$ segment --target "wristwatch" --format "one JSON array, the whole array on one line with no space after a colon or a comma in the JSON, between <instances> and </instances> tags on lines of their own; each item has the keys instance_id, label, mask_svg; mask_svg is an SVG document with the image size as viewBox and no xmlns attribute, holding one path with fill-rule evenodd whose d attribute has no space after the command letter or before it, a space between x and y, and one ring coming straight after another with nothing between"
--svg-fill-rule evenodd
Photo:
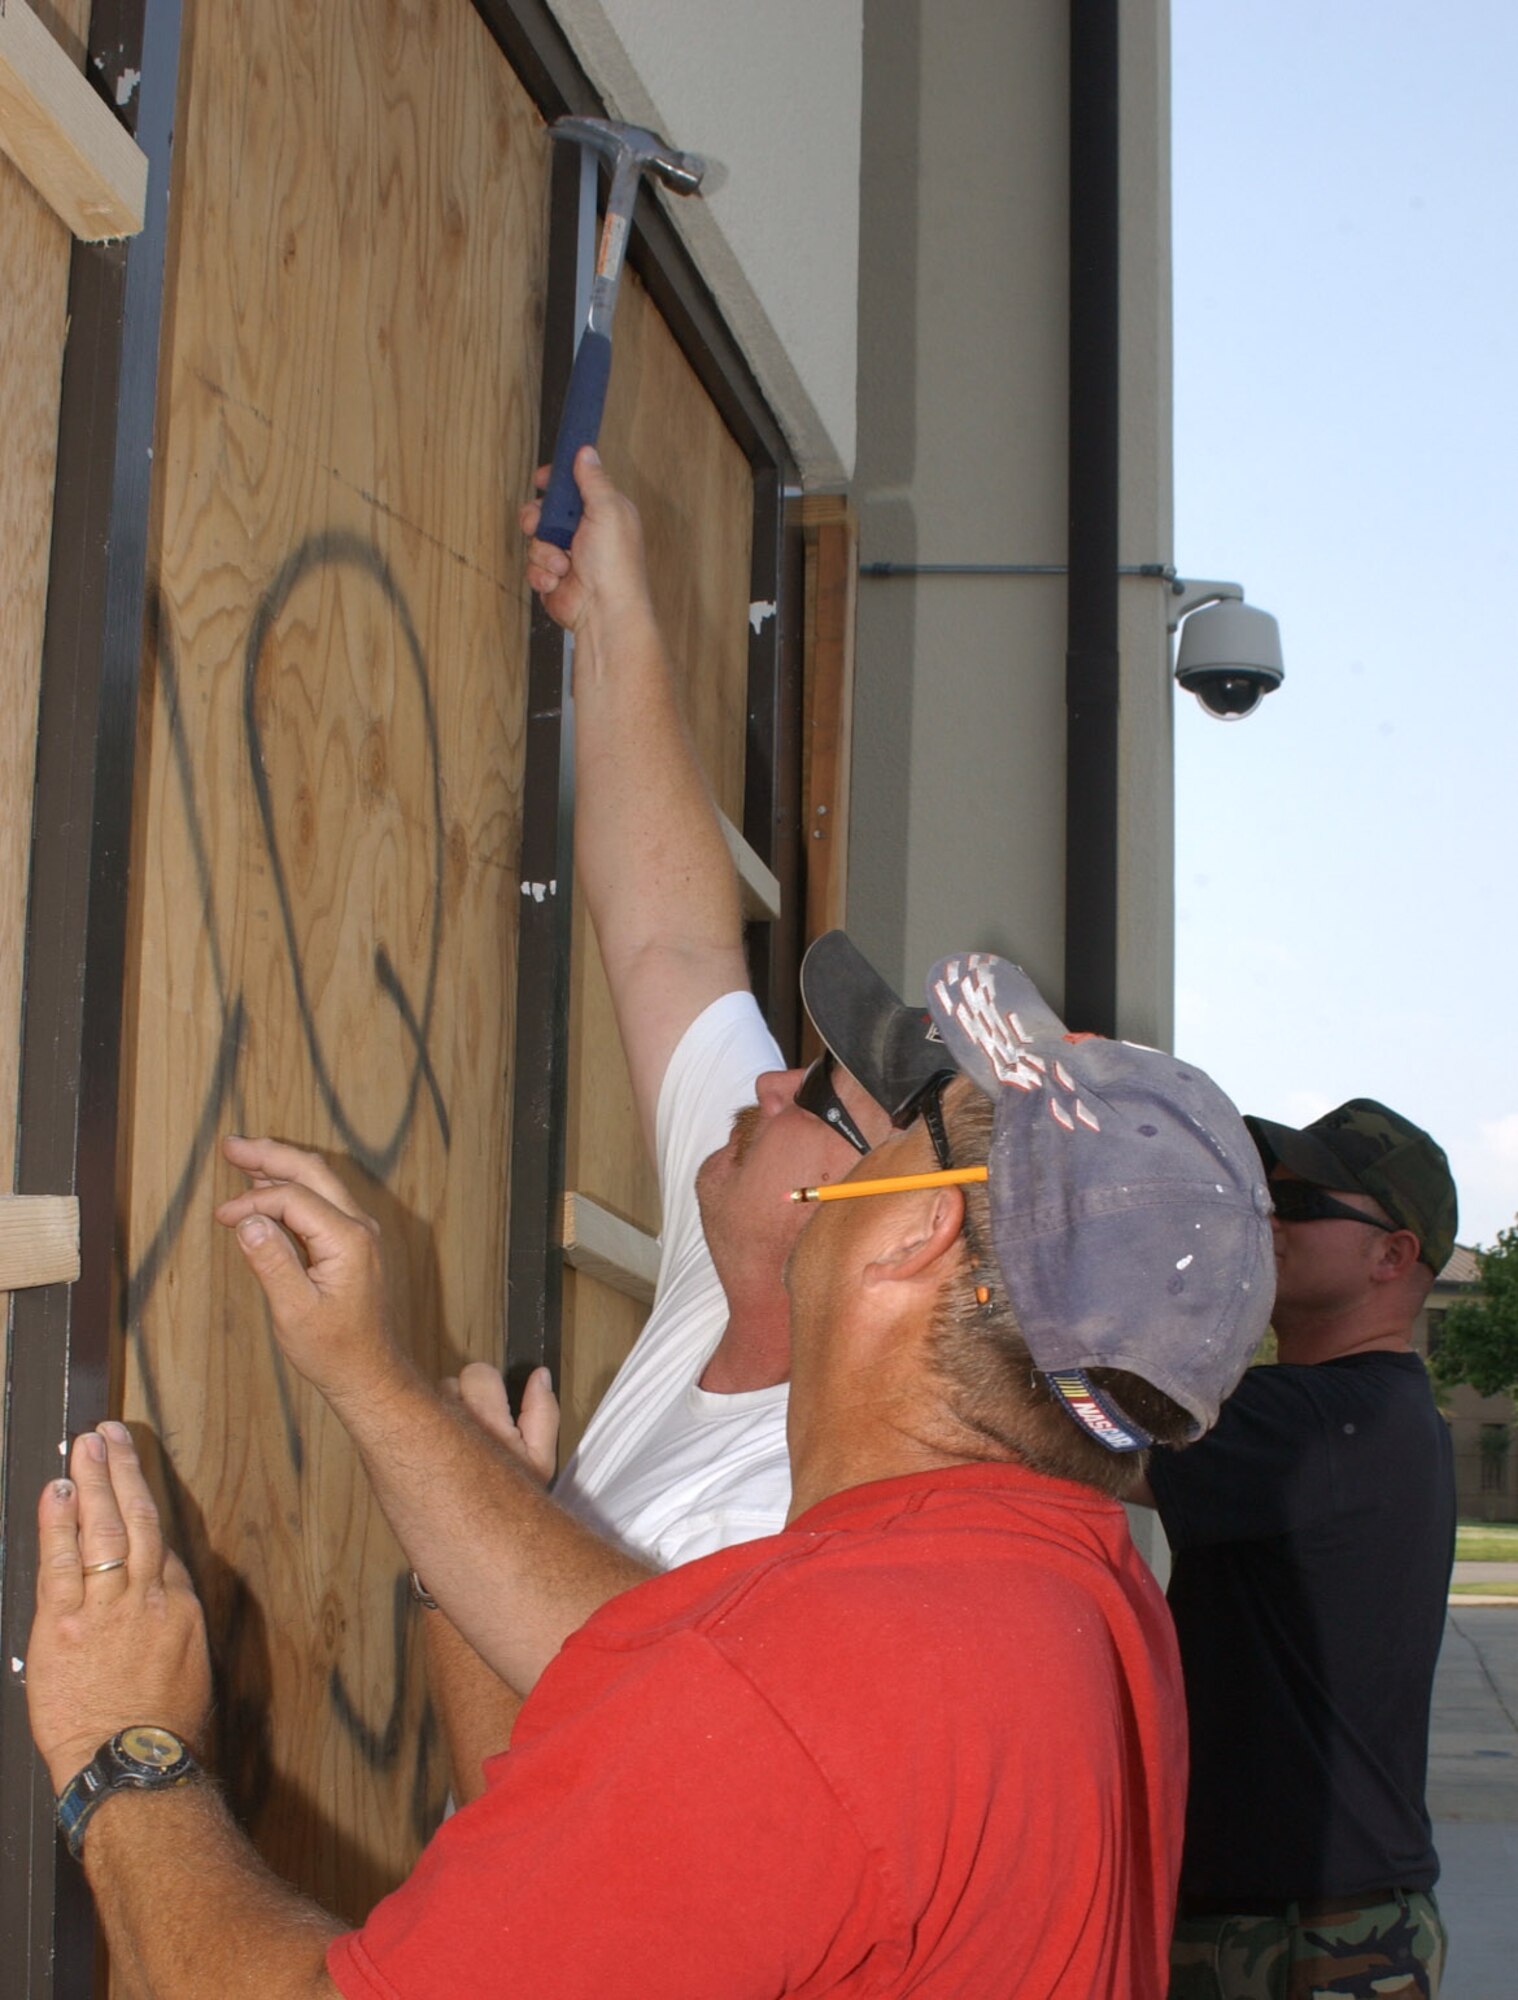
<instances>
[{"instance_id":1,"label":"wristwatch","mask_svg":"<svg viewBox=\"0 0 1518 2000\"><path fill-rule=\"evenodd\" d=\"M108 1794L127 1789L160 1789L182 1785L201 1775L201 1767L182 1738L163 1726L146 1724L130 1726L113 1736L60 1792L56 1808L57 1821L73 1857L79 1858L85 1824L98 1805Z\"/></svg>"}]
</instances>

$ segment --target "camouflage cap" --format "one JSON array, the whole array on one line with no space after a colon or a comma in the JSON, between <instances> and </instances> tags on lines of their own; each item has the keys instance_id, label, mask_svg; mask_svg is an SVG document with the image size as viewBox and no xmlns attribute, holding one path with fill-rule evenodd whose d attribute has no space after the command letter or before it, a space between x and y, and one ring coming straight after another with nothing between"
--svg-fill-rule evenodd
<instances>
[{"instance_id":1,"label":"camouflage cap","mask_svg":"<svg viewBox=\"0 0 1518 2000\"><path fill-rule=\"evenodd\" d=\"M1244 1120L1268 1170L1278 1164L1321 1188L1363 1193L1375 1199L1393 1222L1419 1237L1421 1260L1437 1274L1453 1252L1458 1224L1457 1193L1445 1153L1425 1131L1374 1099L1351 1099L1300 1130L1251 1116Z\"/></svg>"}]
</instances>

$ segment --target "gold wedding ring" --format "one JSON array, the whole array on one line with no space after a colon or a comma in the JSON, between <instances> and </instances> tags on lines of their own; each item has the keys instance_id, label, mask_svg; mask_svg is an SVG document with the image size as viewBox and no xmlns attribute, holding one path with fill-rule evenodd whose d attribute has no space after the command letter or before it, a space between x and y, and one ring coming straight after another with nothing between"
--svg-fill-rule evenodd
<instances>
[{"instance_id":1,"label":"gold wedding ring","mask_svg":"<svg viewBox=\"0 0 1518 2000\"><path fill-rule=\"evenodd\" d=\"M122 1557L107 1560L83 1566L82 1573L86 1576L99 1574L125 1567L127 1559Z\"/></svg>"}]
</instances>

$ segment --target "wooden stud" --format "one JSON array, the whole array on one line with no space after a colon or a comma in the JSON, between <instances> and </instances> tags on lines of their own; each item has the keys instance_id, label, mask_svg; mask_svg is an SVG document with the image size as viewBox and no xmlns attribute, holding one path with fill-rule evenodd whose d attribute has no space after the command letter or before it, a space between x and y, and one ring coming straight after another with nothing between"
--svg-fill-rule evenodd
<instances>
[{"instance_id":1,"label":"wooden stud","mask_svg":"<svg viewBox=\"0 0 1518 2000\"><path fill-rule=\"evenodd\" d=\"M653 1300L660 1256L656 1239L581 1193L570 1191L564 1195L563 1228L563 1249L566 1262L620 1292L647 1304Z\"/></svg>"},{"instance_id":2,"label":"wooden stud","mask_svg":"<svg viewBox=\"0 0 1518 2000\"><path fill-rule=\"evenodd\" d=\"M782 893L779 881L729 819L719 811L721 828L739 877L744 917L752 922L779 919L782 907Z\"/></svg>"},{"instance_id":3,"label":"wooden stud","mask_svg":"<svg viewBox=\"0 0 1518 2000\"><path fill-rule=\"evenodd\" d=\"M138 234L143 227L148 159L24 0L0 0L0 147L79 240L98 241Z\"/></svg>"},{"instance_id":4,"label":"wooden stud","mask_svg":"<svg viewBox=\"0 0 1518 2000\"><path fill-rule=\"evenodd\" d=\"M806 768L804 790L807 830L807 934L809 939L843 923L847 896L847 847L857 573L857 523L849 503L841 496L809 496L803 503L803 524L808 553L808 647L806 697Z\"/></svg>"},{"instance_id":5,"label":"wooden stud","mask_svg":"<svg viewBox=\"0 0 1518 2000\"><path fill-rule=\"evenodd\" d=\"M803 792L805 829L806 935L808 942L846 921L851 749L857 584L857 520L845 496L819 495L805 498L802 511L806 558L806 641ZM804 1023L803 1061L821 1050L810 1022Z\"/></svg>"},{"instance_id":6,"label":"wooden stud","mask_svg":"<svg viewBox=\"0 0 1518 2000\"><path fill-rule=\"evenodd\" d=\"M72 1281L79 1276L79 1204L76 1197L0 1195L0 1291Z\"/></svg>"}]
</instances>

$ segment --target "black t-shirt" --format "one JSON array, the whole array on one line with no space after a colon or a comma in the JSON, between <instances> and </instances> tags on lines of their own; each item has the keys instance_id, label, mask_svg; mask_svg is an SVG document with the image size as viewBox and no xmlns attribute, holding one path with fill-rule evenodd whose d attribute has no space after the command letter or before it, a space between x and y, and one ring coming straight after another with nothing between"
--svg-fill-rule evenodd
<instances>
[{"instance_id":1,"label":"black t-shirt","mask_svg":"<svg viewBox=\"0 0 1518 2000\"><path fill-rule=\"evenodd\" d=\"M1170 1591L1186 1682L1192 1751L1182 1892L1240 1902L1349 1896L1380 1886L1428 1888L1439 1873L1425 1802L1429 1709L1453 1556L1455 1504L1451 1446L1418 1356L1407 1352L1369 1352L1311 1366L1262 1367L1249 1371L1208 1436L1186 1449L1153 1453L1150 1481L1175 1557Z\"/></svg>"}]
</instances>

